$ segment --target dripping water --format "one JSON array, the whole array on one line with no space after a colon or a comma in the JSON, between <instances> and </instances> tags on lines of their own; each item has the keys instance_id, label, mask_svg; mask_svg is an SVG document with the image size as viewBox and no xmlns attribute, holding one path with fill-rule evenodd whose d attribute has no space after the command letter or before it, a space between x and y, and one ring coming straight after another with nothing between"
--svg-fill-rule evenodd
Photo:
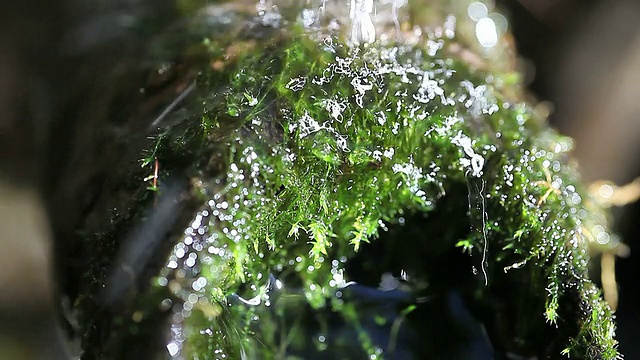
<instances>
[{"instance_id":1,"label":"dripping water","mask_svg":"<svg viewBox=\"0 0 640 360\"><path fill-rule=\"evenodd\" d=\"M352 44L373 43L376 37L376 29L371 18L371 16L374 10L374 5L373 0L351 0L350 9L350 17L352 21L351 36L351 40Z\"/></svg>"},{"instance_id":2,"label":"dripping water","mask_svg":"<svg viewBox=\"0 0 640 360\"><path fill-rule=\"evenodd\" d=\"M488 286L488 276L487 269L488 263L487 259L488 251L487 228L486 223L487 215L486 211L485 194L486 181L481 178L473 176L474 177L467 177L468 196L469 206L469 214L472 234L475 235L480 242L479 251L480 249L480 262L479 267L483 275L485 286ZM474 265L474 274L478 271Z\"/></svg>"}]
</instances>

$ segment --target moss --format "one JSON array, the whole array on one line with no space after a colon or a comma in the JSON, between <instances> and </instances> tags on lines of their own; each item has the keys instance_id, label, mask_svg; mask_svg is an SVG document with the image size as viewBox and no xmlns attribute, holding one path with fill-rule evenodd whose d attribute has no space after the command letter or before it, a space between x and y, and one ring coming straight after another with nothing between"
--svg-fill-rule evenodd
<instances>
[{"instance_id":1,"label":"moss","mask_svg":"<svg viewBox=\"0 0 640 360\"><path fill-rule=\"evenodd\" d=\"M298 33L253 47L229 63L207 69L198 80L199 89L216 95L205 97L203 114L186 119L162 136L152 157L158 157L165 178L185 169L203 204L173 251L160 276L183 305L184 355L193 359L235 358L253 351L256 357L281 358L290 349L303 348L306 340L278 325L286 306L305 307L299 300L305 299L311 313L327 307L351 321L365 321L358 310L335 296L349 280L349 264L378 241L388 253L404 257L417 278L424 277L433 284L449 273L435 266L423 266L422 259L436 262L450 253L465 254L460 285L441 281L443 287L460 287L476 304L475 314L488 327L497 350L530 356L555 357L561 352L574 358L617 358L611 311L588 276L590 229L602 218L579 185L578 177L569 157L571 141L555 133L534 115L533 107L519 98L520 91L512 73L489 73L446 53L455 39L428 36L414 44L387 42L356 48L347 47L338 36ZM358 332L364 351L379 357L385 356L363 330ZM287 289L302 289L286 301L270 304L283 281ZM413 287L413 293L436 291L433 287ZM244 306L247 297L264 306ZM412 217L412 226L400 224ZM312 326L323 328L322 320Z\"/></svg>"}]
</instances>

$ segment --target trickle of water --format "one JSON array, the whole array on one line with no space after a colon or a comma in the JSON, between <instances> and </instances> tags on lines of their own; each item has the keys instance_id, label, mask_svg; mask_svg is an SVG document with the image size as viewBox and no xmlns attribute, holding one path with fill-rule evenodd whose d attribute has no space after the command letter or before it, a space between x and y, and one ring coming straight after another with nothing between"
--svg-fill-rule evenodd
<instances>
[{"instance_id":1,"label":"trickle of water","mask_svg":"<svg viewBox=\"0 0 640 360\"><path fill-rule=\"evenodd\" d=\"M479 256L479 266L474 267L474 275L477 271L477 268L479 268L484 279L485 286L488 285L488 243L486 219L487 219L485 195L486 180L476 177L467 177L468 196L469 204L469 215L471 223L471 230L479 242L478 251L480 252L474 256Z\"/></svg>"},{"instance_id":2,"label":"trickle of water","mask_svg":"<svg viewBox=\"0 0 640 360\"><path fill-rule=\"evenodd\" d=\"M365 43L373 43L376 38L376 30L371 17L374 10L374 0L351 0L350 11L350 17L352 21L351 34L351 43L355 45Z\"/></svg>"},{"instance_id":3,"label":"trickle of water","mask_svg":"<svg viewBox=\"0 0 640 360\"><path fill-rule=\"evenodd\" d=\"M484 164L484 158L480 155L475 152L472 146L473 145L471 139L465 135L461 131L450 141L454 144L460 147L468 158L460 158L460 164L469 170L466 171L475 177L481 177Z\"/></svg>"}]
</instances>

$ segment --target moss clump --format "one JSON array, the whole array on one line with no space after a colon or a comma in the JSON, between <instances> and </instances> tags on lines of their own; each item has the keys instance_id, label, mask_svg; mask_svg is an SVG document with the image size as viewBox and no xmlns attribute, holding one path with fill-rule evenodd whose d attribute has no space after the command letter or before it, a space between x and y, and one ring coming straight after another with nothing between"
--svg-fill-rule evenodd
<instances>
[{"instance_id":1,"label":"moss clump","mask_svg":"<svg viewBox=\"0 0 640 360\"><path fill-rule=\"evenodd\" d=\"M412 43L378 43L364 47L348 48L338 36L296 33L247 51L232 62L204 71L197 86L216 94L204 100L205 113L185 120L162 136L155 153L169 177L174 159L181 159L203 204L177 244L158 280L183 303L178 334L169 344L191 359L240 358L242 353L262 358L281 358L305 342L293 331L280 338L279 318L284 316L286 307L271 305L283 282L290 289L302 289L294 298L304 297L313 310L328 306L351 321L360 319L355 307L335 296L349 280L349 262L371 242L389 241L391 248L403 250L415 278L434 279L439 270L420 265L420 259L433 259L450 250L472 254L463 284L451 284L476 304L475 316L487 326L497 352L556 358L561 352L574 358L617 358L612 313L587 275L589 234L583 230L594 226L598 218L587 212L588 201L569 162L570 140L557 135L534 116L532 107L514 95L521 92L513 74L481 71L446 51L457 39L429 36ZM424 231L422 236L386 238L387 230L416 215L419 219L413 226ZM361 328L360 341L369 355L384 356L384 352ZM425 254L425 241L443 250ZM429 286L415 287L411 293L430 292Z\"/></svg>"}]
</instances>

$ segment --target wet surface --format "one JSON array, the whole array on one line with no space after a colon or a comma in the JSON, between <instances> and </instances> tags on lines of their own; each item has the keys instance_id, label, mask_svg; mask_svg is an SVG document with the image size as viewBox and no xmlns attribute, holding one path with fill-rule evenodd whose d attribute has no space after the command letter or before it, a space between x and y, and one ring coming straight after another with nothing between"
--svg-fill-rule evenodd
<instances>
[{"instance_id":1,"label":"wet surface","mask_svg":"<svg viewBox=\"0 0 640 360\"><path fill-rule=\"evenodd\" d=\"M70 56L90 75L106 63L102 57L122 44L146 46L122 51L124 57L97 81L79 70L69 103L53 96L51 101L66 111L52 110L54 135L73 129L66 137L54 137L45 149L66 149L47 163L48 181L43 188L53 226L61 322L83 359L188 358L348 358L483 359L558 354L583 325L595 334L595 345L578 343L575 351L611 352L608 313L586 275L588 235L582 234L583 225L606 235L604 219L588 217L571 167L565 167L570 142L545 129L535 111L522 100L508 52L507 21L483 3L442 12L426 5L424 28L407 28L408 15L398 3L381 3L375 12L371 1L354 1L350 12L332 2L304 9L265 2L210 5L194 12L161 7L157 14L134 8L128 23L116 10L77 24L85 38L70 30L78 54ZM149 127L161 126L155 137L145 140ZM122 81L123 85L103 94L102 87ZM90 122L73 125L87 113L93 114ZM99 29L116 22L120 27L106 33ZM559 321L555 330L546 321Z\"/></svg>"}]
</instances>

